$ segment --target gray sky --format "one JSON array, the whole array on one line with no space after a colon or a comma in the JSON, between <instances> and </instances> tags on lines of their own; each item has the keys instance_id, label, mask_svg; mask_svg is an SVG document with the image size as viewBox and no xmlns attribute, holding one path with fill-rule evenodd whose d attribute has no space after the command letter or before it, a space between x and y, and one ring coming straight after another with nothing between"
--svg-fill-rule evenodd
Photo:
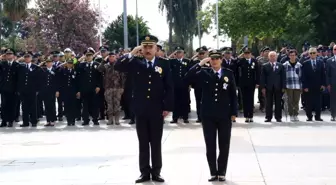
<instances>
[{"instance_id":1,"label":"gray sky","mask_svg":"<svg viewBox=\"0 0 336 185\"><path fill-rule=\"evenodd\" d=\"M143 17L148 23L149 28L151 33L156 36L161 40L168 40L168 26L166 22L166 18L165 13L159 12L158 8L159 0L138 0L138 15ZM105 21L104 26L105 26L123 12L123 0L100 0L102 13L102 16ZM209 47L216 48L218 42L211 36L215 35L216 31L215 30L209 35L204 35L202 39L202 45L205 45ZM136 0L127 0L127 13L135 16L136 12ZM220 47L225 46L230 46L230 39L224 43L220 43ZM98 7L99 0L90 0L94 6ZM194 48L198 47L198 37L194 41ZM214 2L217 0L207 0L206 5L210 2ZM31 3L30 7L34 6L34 3Z\"/></svg>"}]
</instances>

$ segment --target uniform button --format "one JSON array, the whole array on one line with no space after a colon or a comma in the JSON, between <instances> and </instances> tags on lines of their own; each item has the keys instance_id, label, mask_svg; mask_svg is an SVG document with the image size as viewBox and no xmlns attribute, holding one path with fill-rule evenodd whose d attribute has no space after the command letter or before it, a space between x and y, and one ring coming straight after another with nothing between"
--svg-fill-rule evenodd
<instances>
[{"instance_id":1,"label":"uniform button","mask_svg":"<svg viewBox=\"0 0 336 185\"><path fill-rule=\"evenodd\" d=\"M151 78L151 75L149 75L149 78Z\"/></svg>"},{"instance_id":2,"label":"uniform button","mask_svg":"<svg viewBox=\"0 0 336 185\"><path fill-rule=\"evenodd\" d=\"M9 82L9 80L6 81Z\"/></svg>"},{"instance_id":3,"label":"uniform button","mask_svg":"<svg viewBox=\"0 0 336 185\"><path fill-rule=\"evenodd\" d=\"M218 91L218 89L215 89L215 91Z\"/></svg>"},{"instance_id":4,"label":"uniform button","mask_svg":"<svg viewBox=\"0 0 336 185\"><path fill-rule=\"evenodd\" d=\"M150 89L149 87L148 91L152 90Z\"/></svg>"},{"instance_id":5,"label":"uniform button","mask_svg":"<svg viewBox=\"0 0 336 185\"><path fill-rule=\"evenodd\" d=\"M147 99L151 98L149 97L151 96L147 96Z\"/></svg>"},{"instance_id":6,"label":"uniform button","mask_svg":"<svg viewBox=\"0 0 336 185\"><path fill-rule=\"evenodd\" d=\"M217 96L217 94L214 95Z\"/></svg>"},{"instance_id":7,"label":"uniform button","mask_svg":"<svg viewBox=\"0 0 336 185\"><path fill-rule=\"evenodd\" d=\"M151 81L147 82L150 84L151 84Z\"/></svg>"},{"instance_id":8,"label":"uniform button","mask_svg":"<svg viewBox=\"0 0 336 185\"><path fill-rule=\"evenodd\" d=\"M215 99L216 102L219 100Z\"/></svg>"},{"instance_id":9,"label":"uniform button","mask_svg":"<svg viewBox=\"0 0 336 185\"><path fill-rule=\"evenodd\" d=\"M27 83L24 84L27 85Z\"/></svg>"},{"instance_id":10,"label":"uniform button","mask_svg":"<svg viewBox=\"0 0 336 185\"><path fill-rule=\"evenodd\" d=\"M216 83L216 86L218 86L218 83Z\"/></svg>"}]
</instances>

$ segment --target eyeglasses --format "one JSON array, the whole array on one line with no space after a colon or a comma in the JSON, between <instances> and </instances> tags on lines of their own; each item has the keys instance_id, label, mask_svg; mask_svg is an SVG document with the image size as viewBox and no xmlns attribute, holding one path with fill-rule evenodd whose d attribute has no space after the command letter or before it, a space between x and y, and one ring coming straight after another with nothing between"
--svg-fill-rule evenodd
<instances>
[{"instance_id":1,"label":"eyeglasses","mask_svg":"<svg viewBox=\"0 0 336 185\"><path fill-rule=\"evenodd\" d=\"M316 52L310 52L310 54L316 54Z\"/></svg>"}]
</instances>

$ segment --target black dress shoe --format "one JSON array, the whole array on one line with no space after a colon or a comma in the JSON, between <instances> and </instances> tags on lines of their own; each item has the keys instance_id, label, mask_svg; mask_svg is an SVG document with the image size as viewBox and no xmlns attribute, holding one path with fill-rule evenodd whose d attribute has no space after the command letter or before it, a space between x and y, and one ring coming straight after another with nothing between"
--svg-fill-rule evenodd
<instances>
[{"instance_id":1,"label":"black dress shoe","mask_svg":"<svg viewBox=\"0 0 336 185\"><path fill-rule=\"evenodd\" d=\"M32 124L32 127L37 127L37 124Z\"/></svg>"},{"instance_id":2,"label":"black dress shoe","mask_svg":"<svg viewBox=\"0 0 336 185\"><path fill-rule=\"evenodd\" d=\"M250 123L254 122L252 117L251 119L250 117L249 121Z\"/></svg>"},{"instance_id":3,"label":"black dress shoe","mask_svg":"<svg viewBox=\"0 0 336 185\"><path fill-rule=\"evenodd\" d=\"M63 119L64 118L60 117L59 116L58 121L63 121Z\"/></svg>"},{"instance_id":4,"label":"black dress shoe","mask_svg":"<svg viewBox=\"0 0 336 185\"><path fill-rule=\"evenodd\" d=\"M0 125L0 127L7 127L7 126L6 122L2 122Z\"/></svg>"},{"instance_id":5,"label":"black dress shoe","mask_svg":"<svg viewBox=\"0 0 336 185\"><path fill-rule=\"evenodd\" d=\"M134 182L137 183L141 183L145 182L150 181L150 175L142 175Z\"/></svg>"},{"instance_id":6,"label":"black dress shoe","mask_svg":"<svg viewBox=\"0 0 336 185\"><path fill-rule=\"evenodd\" d=\"M271 122L271 119L265 119L264 123L265 122Z\"/></svg>"},{"instance_id":7,"label":"black dress shoe","mask_svg":"<svg viewBox=\"0 0 336 185\"><path fill-rule=\"evenodd\" d=\"M22 125L19 126L21 127L28 127L30 126L26 124L22 124Z\"/></svg>"},{"instance_id":8,"label":"black dress shoe","mask_svg":"<svg viewBox=\"0 0 336 185\"><path fill-rule=\"evenodd\" d=\"M76 121L81 121L81 118L76 118Z\"/></svg>"},{"instance_id":9,"label":"black dress shoe","mask_svg":"<svg viewBox=\"0 0 336 185\"><path fill-rule=\"evenodd\" d=\"M19 118L18 118L14 120L16 121L14 122L20 122Z\"/></svg>"},{"instance_id":10,"label":"black dress shoe","mask_svg":"<svg viewBox=\"0 0 336 185\"><path fill-rule=\"evenodd\" d=\"M96 120L94 123L95 126L98 126L99 124L98 120L97 122Z\"/></svg>"},{"instance_id":11,"label":"black dress shoe","mask_svg":"<svg viewBox=\"0 0 336 185\"><path fill-rule=\"evenodd\" d=\"M13 122L9 122L8 127L13 127Z\"/></svg>"},{"instance_id":12,"label":"black dress shoe","mask_svg":"<svg viewBox=\"0 0 336 185\"><path fill-rule=\"evenodd\" d=\"M177 123L177 120L173 120L169 123Z\"/></svg>"},{"instance_id":13,"label":"black dress shoe","mask_svg":"<svg viewBox=\"0 0 336 185\"><path fill-rule=\"evenodd\" d=\"M312 118L307 118L307 120L305 121L309 122L313 121Z\"/></svg>"},{"instance_id":14,"label":"black dress shoe","mask_svg":"<svg viewBox=\"0 0 336 185\"><path fill-rule=\"evenodd\" d=\"M278 122L282 122L282 120L280 119L275 120Z\"/></svg>"},{"instance_id":15,"label":"black dress shoe","mask_svg":"<svg viewBox=\"0 0 336 185\"><path fill-rule=\"evenodd\" d=\"M323 119L319 118L315 118L315 121L323 121Z\"/></svg>"},{"instance_id":16,"label":"black dress shoe","mask_svg":"<svg viewBox=\"0 0 336 185\"><path fill-rule=\"evenodd\" d=\"M135 124L135 122L136 121L132 120L128 123L131 125Z\"/></svg>"},{"instance_id":17,"label":"black dress shoe","mask_svg":"<svg viewBox=\"0 0 336 185\"><path fill-rule=\"evenodd\" d=\"M165 180L159 175L152 175L152 180L156 182L165 182Z\"/></svg>"},{"instance_id":18,"label":"black dress shoe","mask_svg":"<svg viewBox=\"0 0 336 185\"><path fill-rule=\"evenodd\" d=\"M185 119L184 122L185 123L189 123L189 120Z\"/></svg>"},{"instance_id":19,"label":"black dress shoe","mask_svg":"<svg viewBox=\"0 0 336 185\"><path fill-rule=\"evenodd\" d=\"M43 125L46 127L53 127L54 125L50 123L45 124L47 125Z\"/></svg>"},{"instance_id":20,"label":"black dress shoe","mask_svg":"<svg viewBox=\"0 0 336 185\"><path fill-rule=\"evenodd\" d=\"M335 117L333 117L332 116L331 121L336 121Z\"/></svg>"},{"instance_id":21,"label":"black dress shoe","mask_svg":"<svg viewBox=\"0 0 336 185\"><path fill-rule=\"evenodd\" d=\"M251 122L250 121L249 118L246 118L245 121L247 123Z\"/></svg>"},{"instance_id":22,"label":"black dress shoe","mask_svg":"<svg viewBox=\"0 0 336 185\"><path fill-rule=\"evenodd\" d=\"M210 176L212 177L207 180L210 182L217 181L218 179L218 177L216 176Z\"/></svg>"},{"instance_id":23,"label":"black dress shoe","mask_svg":"<svg viewBox=\"0 0 336 185\"><path fill-rule=\"evenodd\" d=\"M126 116L121 119L125 120L130 119L130 117L128 116Z\"/></svg>"},{"instance_id":24,"label":"black dress shoe","mask_svg":"<svg viewBox=\"0 0 336 185\"><path fill-rule=\"evenodd\" d=\"M225 176L218 176L218 180L222 182L226 181L226 180Z\"/></svg>"},{"instance_id":25,"label":"black dress shoe","mask_svg":"<svg viewBox=\"0 0 336 185\"><path fill-rule=\"evenodd\" d=\"M89 122L84 122L83 121L82 126L86 126L89 125Z\"/></svg>"},{"instance_id":26,"label":"black dress shoe","mask_svg":"<svg viewBox=\"0 0 336 185\"><path fill-rule=\"evenodd\" d=\"M105 120L105 117L101 117L97 120Z\"/></svg>"},{"instance_id":27,"label":"black dress shoe","mask_svg":"<svg viewBox=\"0 0 336 185\"><path fill-rule=\"evenodd\" d=\"M196 123L201 123L201 121L202 120L198 119L197 118Z\"/></svg>"}]
</instances>

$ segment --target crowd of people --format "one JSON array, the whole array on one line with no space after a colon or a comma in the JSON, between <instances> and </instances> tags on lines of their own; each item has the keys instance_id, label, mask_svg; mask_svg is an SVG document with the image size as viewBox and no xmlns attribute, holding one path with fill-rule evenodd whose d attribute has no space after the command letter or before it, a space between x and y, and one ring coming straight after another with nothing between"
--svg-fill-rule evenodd
<instances>
[{"instance_id":1,"label":"crowd of people","mask_svg":"<svg viewBox=\"0 0 336 185\"><path fill-rule=\"evenodd\" d=\"M0 62L1 127L13 127L14 122L18 122L22 112L22 123L19 127L36 127L39 119L45 116L47 121L46 127L53 127L57 120L62 123L64 115L68 126L74 126L77 121L82 121L83 126L89 125L92 119L93 125L100 125L99 120L108 120L107 125L120 125L120 116L122 109L125 113L124 119L130 119L130 124L135 124L139 142L139 164L141 175L135 182L140 183L150 180L164 182L160 174L162 166L161 141L165 116L172 112L172 124L178 124L180 119L188 125L190 110L190 88L194 89L197 113L197 122L202 124L208 162L211 175L210 181L225 181L229 151L232 125L241 109L247 123L253 122L255 90L258 90L259 109L265 113L265 122L271 122L274 115L276 121L281 123L283 109L288 113L292 122L298 121L300 98L307 117L307 121L313 121L313 111L315 121L322 121L321 110L330 109L332 122L336 117L336 45L312 47L305 43L302 54L298 55L298 51L286 45L277 53L266 46L261 49L260 56L253 56L249 47L243 47L238 56L232 53L232 48L210 49L204 46L197 49L195 55L190 59L186 59L184 48L178 45L168 57L155 36L147 35L142 39L141 45L136 47L131 51L124 50L112 51L106 46L101 46L97 52L92 48L85 49L83 56L77 56L69 47L63 51L53 51L48 56L30 51L16 52L10 48L2 48ZM219 154L218 159L216 153L218 135ZM150 155L152 162L150 166Z\"/></svg>"},{"instance_id":2,"label":"crowd of people","mask_svg":"<svg viewBox=\"0 0 336 185\"><path fill-rule=\"evenodd\" d=\"M0 77L1 107L1 127L12 127L14 123L20 121L20 108L22 104L22 128L31 125L36 126L39 119L45 115L47 120L46 126L54 126L56 121L63 121L63 115L67 118L68 125L72 126L77 121L83 120L83 125L89 125L91 116L94 125L99 125L99 120L108 120L108 125L119 124L121 109L124 110L125 119L130 119L130 124L135 124L135 119L132 108L132 93L136 76L126 72L119 72L112 67L118 59L131 51L121 49L117 52L111 50L106 46L101 46L96 53L93 48L88 48L81 57L68 48L63 51L52 51L48 57L39 52L16 52L12 49L1 48ZM222 52L222 67L229 69L233 72L237 86L238 108L243 114L246 122L253 122L254 106L254 95L257 88L260 112L266 112L265 122L271 122L273 115L273 104L275 104L274 116L277 122L281 122L283 109L290 117L290 121L298 121L299 103L301 98L302 108L306 110L307 121L312 121L314 111L316 121L323 121L321 117L321 110L331 109L331 120L335 122L336 112L332 103L334 99L332 95L333 72L334 68L333 62L336 58L332 56L336 51L333 46L327 47L321 45L317 47L307 47L307 42L301 55L294 49L285 44L278 54L267 47L262 48L258 57L252 56L250 48L244 46L239 56L233 55L231 47L225 47L218 50ZM170 66L174 84L174 107L171 123L177 123L180 118L185 123L189 123L190 103L190 88L194 89L197 113L197 122L202 122L201 110L202 98L202 88L196 78L190 79L184 78L190 68L208 56L208 48L204 46L196 50L196 55L189 59L185 58L185 52L183 47L178 46L171 55L167 56L162 46L158 45L156 55L166 59ZM134 55L139 58L143 58L143 54L140 50ZM285 102L287 105L284 110Z\"/></svg>"}]
</instances>

